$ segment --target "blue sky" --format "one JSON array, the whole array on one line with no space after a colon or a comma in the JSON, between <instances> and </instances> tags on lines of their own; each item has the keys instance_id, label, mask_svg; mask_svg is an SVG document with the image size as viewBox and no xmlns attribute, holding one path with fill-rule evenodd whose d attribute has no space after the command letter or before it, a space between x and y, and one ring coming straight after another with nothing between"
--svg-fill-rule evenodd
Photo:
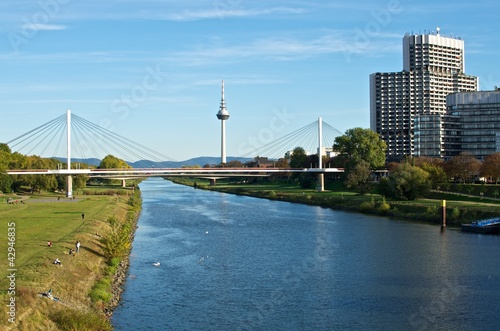
<instances>
[{"instance_id":1,"label":"blue sky","mask_svg":"<svg viewBox=\"0 0 500 331\"><path fill-rule=\"evenodd\" d=\"M227 155L234 156L245 154L253 146L259 147L320 118L342 132L353 127L369 128L369 76L372 72L402 71L402 37L407 32L422 33L441 28L441 34L458 36L465 40L466 74L480 76L480 88L487 91L500 83L499 1L412 1L408 0L360 1L310 1L174 0L108 1L42 0L3 0L0 4L0 142L6 142L70 110L76 115L147 146L176 160L182 160L203 155L220 156L220 123L215 116L220 103L221 79L225 80L226 103L231 116L227 123Z\"/></svg>"}]
</instances>

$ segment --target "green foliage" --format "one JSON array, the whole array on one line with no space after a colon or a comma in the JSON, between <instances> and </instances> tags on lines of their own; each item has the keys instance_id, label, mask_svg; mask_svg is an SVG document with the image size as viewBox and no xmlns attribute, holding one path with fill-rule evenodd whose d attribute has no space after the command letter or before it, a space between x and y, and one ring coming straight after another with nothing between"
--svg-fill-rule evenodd
<instances>
[{"instance_id":1,"label":"green foliage","mask_svg":"<svg viewBox=\"0 0 500 331\"><path fill-rule=\"evenodd\" d=\"M372 184L370 178L371 172L369 163L363 160L362 160L352 168L348 173L346 177L345 184L347 188L351 188L362 195L369 192L372 188Z\"/></svg>"},{"instance_id":2,"label":"green foliage","mask_svg":"<svg viewBox=\"0 0 500 331\"><path fill-rule=\"evenodd\" d=\"M372 209L373 209L374 205L372 202L368 201L366 201L362 202L359 206L359 209L362 211L368 211Z\"/></svg>"},{"instance_id":3,"label":"green foliage","mask_svg":"<svg viewBox=\"0 0 500 331\"><path fill-rule=\"evenodd\" d=\"M389 177L388 179L381 181L380 189L383 194L389 197L400 199L413 200L424 196L431 190L431 184L429 178L429 174L425 171L408 163L404 163L397 168Z\"/></svg>"},{"instance_id":4,"label":"green foliage","mask_svg":"<svg viewBox=\"0 0 500 331\"><path fill-rule=\"evenodd\" d=\"M115 169L130 168L130 166L123 160L116 157L112 155L107 155L107 156L103 158L103 159L98 167L100 169Z\"/></svg>"},{"instance_id":5,"label":"green foliage","mask_svg":"<svg viewBox=\"0 0 500 331\"><path fill-rule=\"evenodd\" d=\"M454 207L456 208L453 208L450 216L451 220L458 220L460 216L460 212L458 208Z\"/></svg>"},{"instance_id":6,"label":"green foliage","mask_svg":"<svg viewBox=\"0 0 500 331\"><path fill-rule=\"evenodd\" d=\"M379 207L379 211L381 214L385 214L386 213L390 210L391 206L387 203L381 203Z\"/></svg>"},{"instance_id":7,"label":"green foliage","mask_svg":"<svg viewBox=\"0 0 500 331\"><path fill-rule=\"evenodd\" d=\"M138 211L141 209L142 203L142 197L139 190L135 188L134 192L129 199L127 203L131 206L133 210L137 212Z\"/></svg>"},{"instance_id":8,"label":"green foliage","mask_svg":"<svg viewBox=\"0 0 500 331\"><path fill-rule=\"evenodd\" d=\"M112 267L115 267L119 265L121 261L119 258L113 258L109 260L108 265Z\"/></svg>"},{"instance_id":9,"label":"green foliage","mask_svg":"<svg viewBox=\"0 0 500 331\"><path fill-rule=\"evenodd\" d=\"M89 311L83 311L71 309L67 307L64 309L58 310L50 315L51 320L58 326L59 330L66 331L110 331L113 329L111 324L109 320L101 317L98 313Z\"/></svg>"},{"instance_id":10,"label":"green foliage","mask_svg":"<svg viewBox=\"0 0 500 331\"><path fill-rule=\"evenodd\" d=\"M112 299L111 286L111 281L110 279L105 277L96 282L92 288L89 294L89 296L93 302L98 302L100 301L104 303L108 303Z\"/></svg>"},{"instance_id":11,"label":"green foliage","mask_svg":"<svg viewBox=\"0 0 500 331\"><path fill-rule=\"evenodd\" d=\"M431 183L431 188L436 190L445 189L448 185L448 180L449 182L448 176L445 171L441 166L434 164L432 164L425 162L420 167L429 174L429 179Z\"/></svg>"},{"instance_id":12,"label":"green foliage","mask_svg":"<svg viewBox=\"0 0 500 331\"><path fill-rule=\"evenodd\" d=\"M386 201L385 197L383 197L381 202L378 208L380 213L383 214L387 213L390 209L391 207Z\"/></svg>"},{"instance_id":13,"label":"green foliage","mask_svg":"<svg viewBox=\"0 0 500 331\"><path fill-rule=\"evenodd\" d=\"M13 183L11 176L5 174L1 174L0 172L0 192L6 193L10 193L11 191L11 187Z\"/></svg>"},{"instance_id":14,"label":"green foliage","mask_svg":"<svg viewBox=\"0 0 500 331\"><path fill-rule=\"evenodd\" d=\"M10 148L7 144L3 143L0 143L0 152L4 152L8 154L11 154L12 153Z\"/></svg>"},{"instance_id":15,"label":"green foliage","mask_svg":"<svg viewBox=\"0 0 500 331\"><path fill-rule=\"evenodd\" d=\"M386 143L381 139L377 133L369 129L355 128L352 129L348 129L344 135L336 137L333 149L338 152L340 157L346 160L345 168L351 169L363 160L368 163L370 168L373 169L384 166L385 162Z\"/></svg>"},{"instance_id":16,"label":"green foliage","mask_svg":"<svg viewBox=\"0 0 500 331\"><path fill-rule=\"evenodd\" d=\"M293 168L302 168L307 167L307 155L305 151L302 147L296 147L293 151L291 156L290 159L290 167Z\"/></svg>"},{"instance_id":17,"label":"green foliage","mask_svg":"<svg viewBox=\"0 0 500 331\"><path fill-rule=\"evenodd\" d=\"M429 216L435 216L439 214L439 208L435 205L430 205L432 206L428 206L426 212Z\"/></svg>"},{"instance_id":18,"label":"green foliage","mask_svg":"<svg viewBox=\"0 0 500 331\"><path fill-rule=\"evenodd\" d=\"M73 190L79 190L84 189L86 188L86 184L89 179L90 178L86 175L82 174L77 174L79 175L73 175L72 183L73 185Z\"/></svg>"},{"instance_id":19,"label":"green foliage","mask_svg":"<svg viewBox=\"0 0 500 331\"><path fill-rule=\"evenodd\" d=\"M114 216L107 219L112 228L108 235L100 240L103 245L103 252L105 257L110 260L114 258L121 258L125 256L129 251L131 246L130 241L131 232L131 228L129 224L121 225L119 224Z\"/></svg>"},{"instance_id":20,"label":"green foliage","mask_svg":"<svg viewBox=\"0 0 500 331\"><path fill-rule=\"evenodd\" d=\"M301 173L299 177L299 183L300 187L304 189L308 189L313 187L313 178L311 174L307 173Z\"/></svg>"}]
</instances>

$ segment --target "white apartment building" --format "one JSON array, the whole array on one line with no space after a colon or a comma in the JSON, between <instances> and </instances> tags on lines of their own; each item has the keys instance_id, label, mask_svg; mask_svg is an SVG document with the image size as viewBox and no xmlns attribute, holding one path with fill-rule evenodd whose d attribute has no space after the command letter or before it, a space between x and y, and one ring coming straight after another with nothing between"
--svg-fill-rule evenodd
<instances>
[{"instance_id":1,"label":"white apartment building","mask_svg":"<svg viewBox=\"0 0 500 331\"><path fill-rule=\"evenodd\" d=\"M370 129L377 132L387 145L387 161L397 161L407 156L422 156L443 157L443 130L442 117L446 112L446 96L452 93L467 91L476 91L478 86L478 77L465 75L464 48L463 40L456 38L443 36L439 32L420 35L406 34L403 38L403 72L374 73L370 75ZM415 128L416 124L418 129L416 135Z\"/></svg>"}]
</instances>

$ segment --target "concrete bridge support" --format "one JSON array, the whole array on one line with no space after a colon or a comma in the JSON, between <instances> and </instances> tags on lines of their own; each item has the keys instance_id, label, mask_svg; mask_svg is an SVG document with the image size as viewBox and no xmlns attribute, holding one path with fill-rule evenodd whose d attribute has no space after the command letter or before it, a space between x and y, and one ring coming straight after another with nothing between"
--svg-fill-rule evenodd
<instances>
[{"instance_id":1,"label":"concrete bridge support","mask_svg":"<svg viewBox=\"0 0 500 331\"><path fill-rule=\"evenodd\" d=\"M72 197L72 175L68 175L66 179L66 197Z\"/></svg>"},{"instance_id":2,"label":"concrete bridge support","mask_svg":"<svg viewBox=\"0 0 500 331\"><path fill-rule=\"evenodd\" d=\"M122 179L122 187L125 188L126 188L126 180L124 179Z\"/></svg>"},{"instance_id":3,"label":"concrete bridge support","mask_svg":"<svg viewBox=\"0 0 500 331\"><path fill-rule=\"evenodd\" d=\"M324 174L320 173L319 175L318 173L318 177L317 190L319 192L323 192L324 190Z\"/></svg>"}]
</instances>

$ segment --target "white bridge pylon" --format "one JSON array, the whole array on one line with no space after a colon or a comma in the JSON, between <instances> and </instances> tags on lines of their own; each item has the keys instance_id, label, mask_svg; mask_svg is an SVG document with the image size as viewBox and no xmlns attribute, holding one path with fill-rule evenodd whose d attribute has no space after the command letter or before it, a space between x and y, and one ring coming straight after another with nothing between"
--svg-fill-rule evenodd
<instances>
[{"instance_id":1,"label":"white bridge pylon","mask_svg":"<svg viewBox=\"0 0 500 331\"><path fill-rule=\"evenodd\" d=\"M71 110L67 110L67 121L66 119L67 127L67 168L69 172L71 169ZM66 197L72 197L73 193L72 186L72 176L73 175L69 174L66 181L67 183Z\"/></svg>"}]
</instances>

